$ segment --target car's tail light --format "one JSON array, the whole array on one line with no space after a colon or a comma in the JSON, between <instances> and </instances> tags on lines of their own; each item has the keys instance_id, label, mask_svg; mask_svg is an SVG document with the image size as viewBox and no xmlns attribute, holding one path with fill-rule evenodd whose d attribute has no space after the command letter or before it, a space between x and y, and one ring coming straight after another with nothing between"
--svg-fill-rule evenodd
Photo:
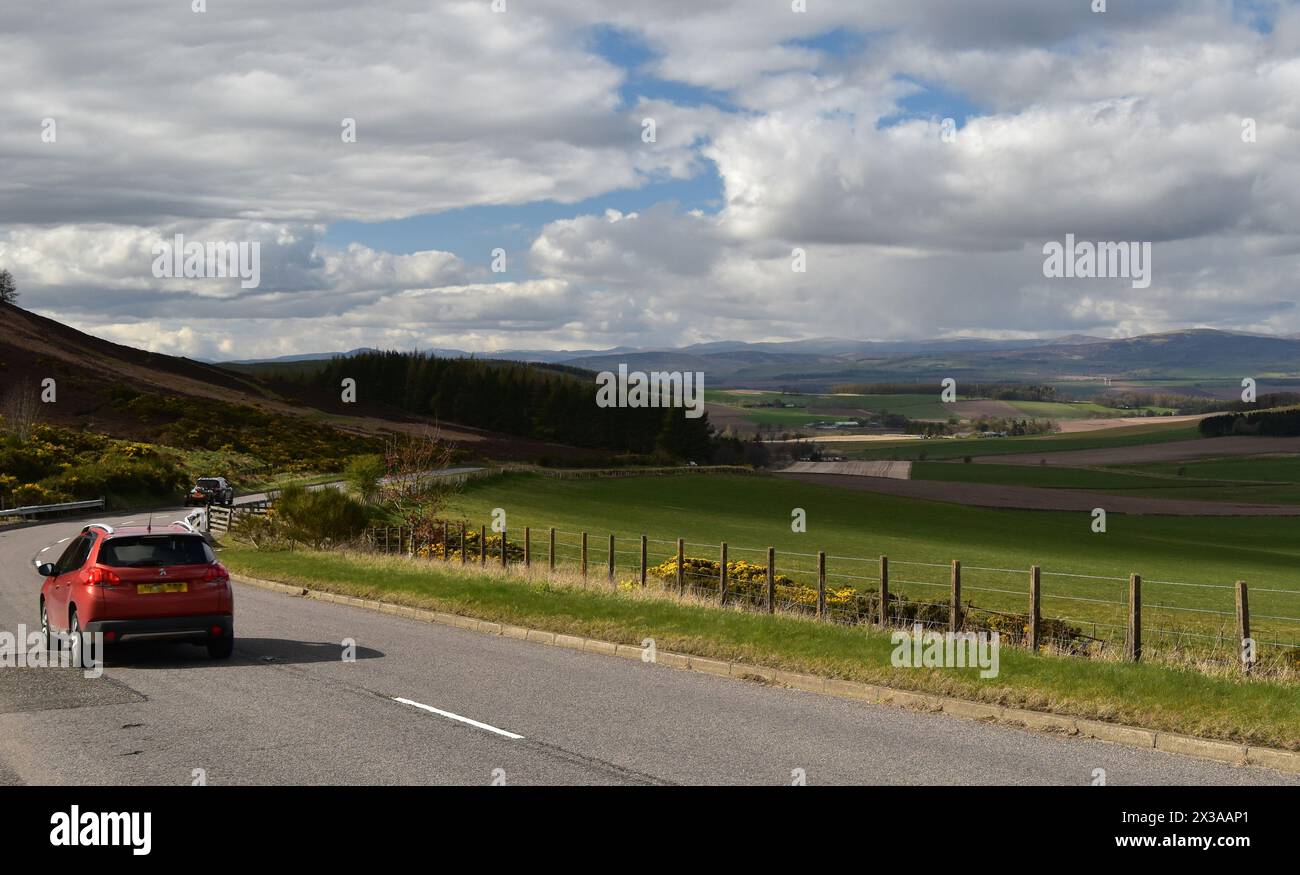
<instances>
[{"instance_id":1,"label":"car's tail light","mask_svg":"<svg viewBox=\"0 0 1300 875\"><path fill-rule=\"evenodd\" d=\"M83 575L84 582L88 585L109 586L120 585L122 581L116 573L100 566L94 566Z\"/></svg>"},{"instance_id":2,"label":"car's tail light","mask_svg":"<svg viewBox=\"0 0 1300 875\"><path fill-rule=\"evenodd\" d=\"M219 563L215 563L209 565L201 579L204 582L220 582L228 580L229 575L227 569Z\"/></svg>"}]
</instances>

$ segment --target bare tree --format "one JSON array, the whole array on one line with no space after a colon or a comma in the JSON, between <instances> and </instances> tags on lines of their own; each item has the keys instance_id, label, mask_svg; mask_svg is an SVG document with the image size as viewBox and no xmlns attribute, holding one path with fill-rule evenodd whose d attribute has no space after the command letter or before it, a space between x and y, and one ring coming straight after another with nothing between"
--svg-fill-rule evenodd
<instances>
[{"instance_id":1,"label":"bare tree","mask_svg":"<svg viewBox=\"0 0 1300 875\"><path fill-rule=\"evenodd\" d=\"M3 417L3 426L5 431L20 441L25 442L30 438L38 417L39 404L37 389L29 380L19 380L10 384L4 392L3 401L0 405L0 413Z\"/></svg>"},{"instance_id":2,"label":"bare tree","mask_svg":"<svg viewBox=\"0 0 1300 875\"><path fill-rule=\"evenodd\" d=\"M386 476L380 481L378 493L381 501L391 505L400 512L418 506L426 514L437 511L443 503L445 493L439 478L440 472L449 466L453 455L453 447L441 439L436 431L426 431L420 434L407 434L390 437L385 446L384 457Z\"/></svg>"},{"instance_id":3,"label":"bare tree","mask_svg":"<svg viewBox=\"0 0 1300 875\"><path fill-rule=\"evenodd\" d=\"M13 304L19 296L16 285L11 273L6 269L0 269L0 302Z\"/></svg>"},{"instance_id":4,"label":"bare tree","mask_svg":"<svg viewBox=\"0 0 1300 875\"><path fill-rule=\"evenodd\" d=\"M422 433L394 436L387 441L384 456L387 474L380 482L378 492L381 503L386 504L411 527L416 544L431 544L439 541L446 521L442 517L452 485L441 473L449 466L453 457L453 447L441 439L436 431L426 431Z\"/></svg>"}]
</instances>

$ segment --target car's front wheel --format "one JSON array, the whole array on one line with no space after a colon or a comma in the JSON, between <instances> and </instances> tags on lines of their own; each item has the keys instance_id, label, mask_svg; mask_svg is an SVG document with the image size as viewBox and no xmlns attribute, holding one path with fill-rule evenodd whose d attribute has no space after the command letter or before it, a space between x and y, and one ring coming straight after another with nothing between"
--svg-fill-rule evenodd
<instances>
[{"instance_id":1,"label":"car's front wheel","mask_svg":"<svg viewBox=\"0 0 1300 875\"><path fill-rule=\"evenodd\" d=\"M45 600L42 598L40 604L40 617L42 645L47 653L55 651L51 634L47 608Z\"/></svg>"}]
</instances>

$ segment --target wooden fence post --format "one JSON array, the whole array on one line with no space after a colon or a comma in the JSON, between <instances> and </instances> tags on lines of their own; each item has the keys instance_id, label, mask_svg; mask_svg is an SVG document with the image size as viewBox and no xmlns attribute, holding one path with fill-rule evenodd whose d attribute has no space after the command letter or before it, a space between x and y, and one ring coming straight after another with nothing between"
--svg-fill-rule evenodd
<instances>
[{"instance_id":1,"label":"wooden fence post","mask_svg":"<svg viewBox=\"0 0 1300 875\"><path fill-rule=\"evenodd\" d=\"M640 540L640 585L645 588L647 581L647 536L643 534Z\"/></svg>"},{"instance_id":2,"label":"wooden fence post","mask_svg":"<svg viewBox=\"0 0 1300 875\"><path fill-rule=\"evenodd\" d=\"M448 536L448 523L443 520L442 527L442 548L444 561L450 561L449 543Z\"/></svg>"},{"instance_id":3,"label":"wooden fence post","mask_svg":"<svg viewBox=\"0 0 1300 875\"><path fill-rule=\"evenodd\" d=\"M1041 574L1039 565L1033 565L1030 570L1030 586L1029 617L1027 635L1027 647L1036 653L1040 647L1040 631L1041 625L1040 592Z\"/></svg>"},{"instance_id":4,"label":"wooden fence post","mask_svg":"<svg viewBox=\"0 0 1300 875\"><path fill-rule=\"evenodd\" d=\"M460 554L461 564L463 565L467 563L467 532L465 523L460 524Z\"/></svg>"},{"instance_id":5,"label":"wooden fence post","mask_svg":"<svg viewBox=\"0 0 1300 875\"><path fill-rule=\"evenodd\" d=\"M531 531L530 527L525 527L524 534L524 564L526 569L531 568Z\"/></svg>"},{"instance_id":6,"label":"wooden fence post","mask_svg":"<svg viewBox=\"0 0 1300 875\"><path fill-rule=\"evenodd\" d=\"M679 595L683 594L685 586L684 565L684 538L678 538L677 543L676 566L676 580Z\"/></svg>"},{"instance_id":7,"label":"wooden fence post","mask_svg":"<svg viewBox=\"0 0 1300 875\"><path fill-rule=\"evenodd\" d=\"M725 606L728 598L728 547L726 542L722 542L720 546L720 604Z\"/></svg>"},{"instance_id":8,"label":"wooden fence post","mask_svg":"<svg viewBox=\"0 0 1300 875\"><path fill-rule=\"evenodd\" d=\"M612 584L615 578L616 565L615 534L610 533L608 543L608 579Z\"/></svg>"},{"instance_id":9,"label":"wooden fence post","mask_svg":"<svg viewBox=\"0 0 1300 875\"><path fill-rule=\"evenodd\" d=\"M766 574L767 592L766 596L767 606L767 611L770 615L775 612L775 554L774 547L769 546L767 557L767 567Z\"/></svg>"},{"instance_id":10,"label":"wooden fence post","mask_svg":"<svg viewBox=\"0 0 1300 875\"><path fill-rule=\"evenodd\" d=\"M818 581L817 614L818 619L824 619L826 611L826 555L824 551L818 551Z\"/></svg>"},{"instance_id":11,"label":"wooden fence post","mask_svg":"<svg viewBox=\"0 0 1300 875\"><path fill-rule=\"evenodd\" d=\"M585 578L588 573L588 533L585 531L581 531L581 553L580 557L581 575Z\"/></svg>"},{"instance_id":12,"label":"wooden fence post","mask_svg":"<svg viewBox=\"0 0 1300 875\"><path fill-rule=\"evenodd\" d=\"M1130 577L1129 594L1129 609L1126 642L1126 657L1132 661L1139 661L1141 656L1141 576L1133 572Z\"/></svg>"},{"instance_id":13,"label":"wooden fence post","mask_svg":"<svg viewBox=\"0 0 1300 875\"><path fill-rule=\"evenodd\" d=\"M556 566L556 552L555 548L556 542L556 532L554 527L550 527L548 533L548 562L549 570L554 571Z\"/></svg>"},{"instance_id":14,"label":"wooden fence post","mask_svg":"<svg viewBox=\"0 0 1300 875\"><path fill-rule=\"evenodd\" d=\"M1247 582L1238 580L1235 585L1236 595L1236 612L1237 626L1243 673L1247 674L1251 672L1254 657L1253 646L1248 653L1246 641L1251 638Z\"/></svg>"},{"instance_id":15,"label":"wooden fence post","mask_svg":"<svg viewBox=\"0 0 1300 875\"><path fill-rule=\"evenodd\" d=\"M961 564L959 560L953 560L951 576L951 597L949 631L954 633L960 631L962 623L961 598Z\"/></svg>"},{"instance_id":16,"label":"wooden fence post","mask_svg":"<svg viewBox=\"0 0 1300 875\"><path fill-rule=\"evenodd\" d=\"M879 587L880 603L880 626L886 626L890 625L889 610L889 561L887 555L881 554L880 559L880 583Z\"/></svg>"},{"instance_id":17,"label":"wooden fence post","mask_svg":"<svg viewBox=\"0 0 1300 875\"><path fill-rule=\"evenodd\" d=\"M507 566L508 559L507 544L507 530L503 527L501 534L501 541L500 564L504 570Z\"/></svg>"},{"instance_id":18,"label":"wooden fence post","mask_svg":"<svg viewBox=\"0 0 1300 875\"><path fill-rule=\"evenodd\" d=\"M487 526L482 524L480 534L480 565L485 567L487 554Z\"/></svg>"}]
</instances>

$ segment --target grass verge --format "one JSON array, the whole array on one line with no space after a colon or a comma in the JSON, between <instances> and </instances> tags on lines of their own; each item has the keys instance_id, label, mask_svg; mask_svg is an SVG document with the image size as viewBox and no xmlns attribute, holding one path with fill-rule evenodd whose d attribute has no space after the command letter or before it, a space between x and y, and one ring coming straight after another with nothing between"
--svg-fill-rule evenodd
<instances>
[{"instance_id":1,"label":"grass verge","mask_svg":"<svg viewBox=\"0 0 1300 875\"><path fill-rule=\"evenodd\" d=\"M1191 670L1040 655L1003 647L998 678L980 679L977 669L904 669L892 667L890 636L878 630L833 626L794 616L753 614L680 600L655 590L587 584L572 576L468 569L395 557L298 550L262 551L230 543L220 557L234 572L364 598L372 598L500 622L638 646L649 636L660 649L988 702L1256 745L1300 750L1300 699L1294 685L1207 676Z\"/></svg>"}]
</instances>

